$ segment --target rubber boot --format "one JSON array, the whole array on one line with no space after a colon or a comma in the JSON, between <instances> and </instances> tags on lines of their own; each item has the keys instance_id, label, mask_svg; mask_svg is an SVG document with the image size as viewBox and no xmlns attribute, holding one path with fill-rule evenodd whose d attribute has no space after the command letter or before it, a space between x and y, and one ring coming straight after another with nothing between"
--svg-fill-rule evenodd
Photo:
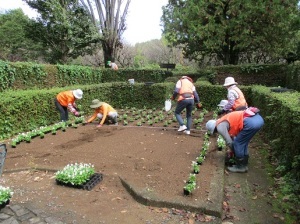
<instances>
[{"instance_id":1,"label":"rubber boot","mask_svg":"<svg viewBox=\"0 0 300 224\"><path fill-rule=\"evenodd\" d=\"M246 172L248 172L248 165L249 155L245 155L244 160L244 165L246 169Z\"/></svg>"},{"instance_id":2,"label":"rubber boot","mask_svg":"<svg viewBox=\"0 0 300 224\"><path fill-rule=\"evenodd\" d=\"M227 167L227 168L230 172L239 173L246 173L247 171L245 164L245 157L239 158L237 156L236 161L236 165L235 165L231 167Z\"/></svg>"}]
</instances>

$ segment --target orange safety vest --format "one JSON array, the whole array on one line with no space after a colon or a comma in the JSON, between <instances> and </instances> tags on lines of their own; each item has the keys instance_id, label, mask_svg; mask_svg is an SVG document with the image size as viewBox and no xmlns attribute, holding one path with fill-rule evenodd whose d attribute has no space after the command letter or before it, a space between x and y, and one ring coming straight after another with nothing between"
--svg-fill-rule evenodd
<instances>
[{"instance_id":1,"label":"orange safety vest","mask_svg":"<svg viewBox=\"0 0 300 224\"><path fill-rule=\"evenodd\" d=\"M181 80L181 87L179 92L179 96L177 101L179 101L183 100L187 98L194 98L193 91L193 87L194 87L193 83L188 80L189 79L184 78L182 79Z\"/></svg>"},{"instance_id":2,"label":"orange safety vest","mask_svg":"<svg viewBox=\"0 0 300 224\"><path fill-rule=\"evenodd\" d=\"M221 123L221 122L226 121L229 123L229 128L228 133L229 131L230 136L237 136L238 133L243 129L244 115L244 111L234 111L232 112L227 114L223 116L219 119L218 120L217 119L216 126Z\"/></svg>"},{"instance_id":3,"label":"orange safety vest","mask_svg":"<svg viewBox=\"0 0 300 224\"><path fill-rule=\"evenodd\" d=\"M73 105L76 99L74 96L72 91L63 91L65 92L61 92L57 95L57 99L60 104L65 107L67 107L69 103L70 104Z\"/></svg>"},{"instance_id":4,"label":"orange safety vest","mask_svg":"<svg viewBox=\"0 0 300 224\"><path fill-rule=\"evenodd\" d=\"M234 104L232 108L234 110L235 110L239 107L247 107L247 103L245 99L244 95L240 89L238 87L234 87L233 90L234 90L238 93L239 97L240 98L236 99Z\"/></svg>"}]
</instances>

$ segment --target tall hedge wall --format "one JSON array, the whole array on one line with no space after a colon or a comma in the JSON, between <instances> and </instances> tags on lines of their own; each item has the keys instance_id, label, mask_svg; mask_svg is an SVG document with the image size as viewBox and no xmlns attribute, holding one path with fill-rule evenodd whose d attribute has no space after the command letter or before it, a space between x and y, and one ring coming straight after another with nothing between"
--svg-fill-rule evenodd
<instances>
[{"instance_id":1,"label":"tall hedge wall","mask_svg":"<svg viewBox=\"0 0 300 224\"><path fill-rule=\"evenodd\" d=\"M176 81L181 75L188 75L196 81L204 78L215 84L224 84L224 79L228 76L233 76L239 84L247 86L257 84L268 86L280 86L300 91L300 65L284 65L280 64L270 65L250 65L228 66L213 67L199 70L197 73L180 73L180 71L174 71L174 76L171 71L163 70L137 69L121 69L114 71L110 69L71 65L60 65L38 64L19 62L15 63L0 61L0 92L12 89L35 89L61 87L73 85L86 85L110 82L125 82L129 79L135 79L136 82L148 82L161 83L167 81Z\"/></svg>"},{"instance_id":2,"label":"tall hedge wall","mask_svg":"<svg viewBox=\"0 0 300 224\"><path fill-rule=\"evenodd\" d=\"M87 85L118 81L121 82L134 78L136 82L150 82L159 83L164 81L168 77L172 76L171 72L166 70L126 69L120 69L116 71L110 69L71 65L60 65L40 64L36 64L21 62L17 62L15 63L0 61L0 91L6 91L10 89L36 89L60 87L75 85Z\"/></svg>"}]
</instances>

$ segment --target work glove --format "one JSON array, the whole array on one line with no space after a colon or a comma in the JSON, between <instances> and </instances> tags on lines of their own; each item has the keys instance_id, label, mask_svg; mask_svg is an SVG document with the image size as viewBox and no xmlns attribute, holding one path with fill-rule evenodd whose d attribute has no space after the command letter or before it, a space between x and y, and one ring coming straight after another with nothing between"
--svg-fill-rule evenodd
<instances>
[{"instance_id":1,"label":"work glove","mask_svg":"<svg viewBox=\"0 0 300 224\"><path fill-rule=\"evenodd\" d=\"M219 112L216 114L221 115L227 112L223 109L219 111L217 111Z\"/></svg>"},{"instance_id":2,"label":"work glove","mask_svg":"<svg viewBox=\"0 0 300 224\"><path fill-rule=\"evenodd\" d=\"M77 118L78 117L80 116L80 113L77 111L75 111L74 114Z\"/></svg>"},{"instance_id":3,"label":"work glove","mask_svg":"<svg viewBox=\"0 0 300 224\"><path fill-rule=\"evenodd\" d=\"M227 150L226 155L227 159L228 157L229 159L234 157L234 152L231 150Z\"/></svg>"},{"instance_id":4,"label":"work glove","mask_svg":"<svg viewBox=\"0 0 300 224\"><path fill-rule=\"evenodd\" d=\"M200 102L196 104L196 108L199 109L201 109L202 105Z\"/></svg>"}]
</instances>

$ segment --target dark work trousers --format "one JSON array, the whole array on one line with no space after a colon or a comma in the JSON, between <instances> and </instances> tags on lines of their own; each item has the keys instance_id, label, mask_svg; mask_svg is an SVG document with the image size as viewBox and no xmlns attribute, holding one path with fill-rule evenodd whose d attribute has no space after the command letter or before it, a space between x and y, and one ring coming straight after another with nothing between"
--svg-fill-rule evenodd
<instances>
[{"instance_id":1,"label":"dark work trousers","mask_svg":"<svg viewBox=\"0 0 300 224\"><path fill-rule=\"evenodd\" d=\"M54 102L57 109L60 113L60 120L63 121L68 121L68 111L67 107L61 105L55 97Z\"/></svg>"},{"instance_id":2,"label":"dark work trousers","mask_svg":"<svg viewBox=\"0 0 300 224\"><path fill-rule=\"evenodd\" d=\"M182 119L181 112L186 108L187 128L186 130L190 130L192 123L192 112L194 104L194 99L185 99L178 102L175 110L175 116L180 126L184 125L184 120Z\"/></svg>"},{"instance_id":3,"label":"dark work trousers","mask_svg":"<svg viewBox=\"0 0 300 224\"><path fill-rule=\"evenodd\" d=\"M249 155L248 149L248 145L250 141L257 132L261 129L264 124L264 121L262 117L258 114L255 115L251 117L244 118L244 123L243 128L234 139L233 143L235 156L238 158L244 158L244 157Z\"/></svg>"}]
</instances>

